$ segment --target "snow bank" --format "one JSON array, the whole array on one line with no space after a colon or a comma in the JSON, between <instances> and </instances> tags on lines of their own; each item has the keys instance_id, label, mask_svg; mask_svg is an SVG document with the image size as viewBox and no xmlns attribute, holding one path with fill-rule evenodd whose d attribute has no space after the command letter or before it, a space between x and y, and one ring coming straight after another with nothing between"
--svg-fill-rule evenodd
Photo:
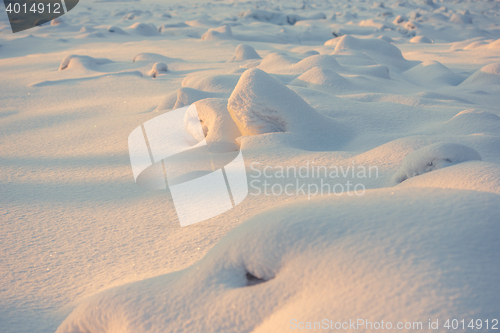
<instances>
[{"instance_id":1,"label":"snow bank","mask_svg":"<svg viewBox=\"0 0 500 333\"><path fill-rule=\"evenodd\" d=\"M394 325L405 318L409 322L422 322L424 331L430 318L452 318L495 318L500 307L498 277L500 270L498 263L500 225L497 220L500 213L499 197L495 194L455 190L406 188L368 191L362 196L323 197L308 201L298 201L269 210L251 218L231 231L199 262L184 270L107 290L84 300L59 327L56 333L91 332L129 332L140 333L166 329L173 332L234 332L236 326L238 332L289 332L294 319L303 322L321 321L326 318L335 322L358 318L372 322L390 322Z\"/></svg>"},{"instance_id":2,"label":"snow bank","mask_svg":"<svg viewBox=\"0 0 500 333\"><path fill-rule=\"evenodd\" d=\"M469 147L460 144L452 143L436 143L417 150L407 155L404 159L401 167L393 178L396 183L400 183L409 178L416 176L435 170L447 167L459 163L472 160L481 160L481 157L477 151Z\"/></svg>"},{"instance_id":3,"label":"snow bank","mask_svg":"<svg viewBox=\"0 0 500 333\"><path fill-rule=\"evenodd\" d=\"M261 59L261 58L254 48L249 45L241 44L239 44L236 48L234 56L229 60L228 61L228 62L232 62L248 60L253 59Z\"/></svg>"}]
</instances>

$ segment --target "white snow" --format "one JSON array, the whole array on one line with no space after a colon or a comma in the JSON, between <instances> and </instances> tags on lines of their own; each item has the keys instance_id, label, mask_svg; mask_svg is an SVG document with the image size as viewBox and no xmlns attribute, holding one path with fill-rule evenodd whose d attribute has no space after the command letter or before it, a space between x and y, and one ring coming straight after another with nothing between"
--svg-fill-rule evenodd
<instances>
[{"instance_id":1,"label":"white snow","mask_svg":"<svg viewBox=\"0 0 500 333\"><path fill-rule=\"evenodd\" d=\"M241 61L253 59L262 59L252 46L244 44L239 44L236 48L234 56L229 60L227 61L230 62Z\"/></svg>"},{"instance_id":2,"label":"white snow","mask_svg":"<svg viewBox=\"0 0 500 333\"><path fill-rule=\"evenodd\" d=\"M373 2L361 0L318 0L232 1L187 0L100 1L81 2L66 15L42 26L13 34L5 11L0 11L0 281L0 331L5 333L286 332L302 331L293 324L363 319L373 322L423 322L422 329L406 329L413 332L450 332L442 327L448 318L494 320L499 318L500 115L500 6L498 1L388 0ZM250 194L242 201L229 186L235 207L206 221L180 228L171 186L211 174L223 167L229 184L231 162L239 155L244 160ZM166 173L167 180L151 191L135 184L128 151L128 136L147 122L181 107L178 129L192 149L157 164L148 176ZM218 198L209 192L193 191L192 196ZM428 320L439 321L439 330L428 328ZM206 213L198 206L192 208L195 213ZM375 331L362 328L345 331Z\"/></svg>"},{"instance_id":3,"label":"white snow","mask_svg":"<svg viewBox=\"0 0 500 333\"><path fill-rule=\"evenodd\" d=\"M182 331L210 332L231 331L237 326L239 332L289 332L292 321L321 321L326 318L335 322L354 318L374 322L386 321L395 324L402 320L427 324L429 318L471 318L476 316L495 317L500 304L497 277L499 272L498 255L500 248L495 236L500 232L498 195L439 189L412 189L371 190L362 197L319 198L313 201L301 201L279 207L253 217L227 234L202 260L184 270L105 291L82 302L61 325L56 332L100 332L104 331L141 332L166 326L171 332ZM260 280L258 284L249 286L248 273Z\"/></svg>"}]
</instances>

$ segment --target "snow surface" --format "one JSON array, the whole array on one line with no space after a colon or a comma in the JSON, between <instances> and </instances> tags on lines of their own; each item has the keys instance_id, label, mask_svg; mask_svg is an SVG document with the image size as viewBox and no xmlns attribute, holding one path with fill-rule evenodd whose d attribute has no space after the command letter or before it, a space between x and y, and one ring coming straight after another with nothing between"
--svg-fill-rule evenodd
<instances>
[{"instance_id":1,"label":"snow surface","mask_svg":"<svg viewBox=\"0 0 500 333\"><path fill-rule=\"evenodd\" d=\"M69 332L291 332L290 321L312 322L324 320L422 321L426 332L428 319L500 319L499 258L500 156L500 7L499 1L389 0L384 2L303 0L271 1L145 0L141 1L81 1L70 13L42 26L12 35L6 14L0 12L0 281L0 331L8 333ZM178 179L209 172L241 150L247 168L250 195L236 207L209 220L181 228L170 192L143 189L134 183L126 139L141 124L172 109L193 105L184 115L185 134L195 143L207 139L212 165L187 155L178 156L178 164L165 165ZM311 192L325 183L363 185L364 194ZM293 195L264 193L264 180L276 187L305 185L306 192L293 191ZM308 170L307 177L279 174L288 167ZM328 176L308 173L314 165L336 170Z\"/></svg>"}]
</instances>

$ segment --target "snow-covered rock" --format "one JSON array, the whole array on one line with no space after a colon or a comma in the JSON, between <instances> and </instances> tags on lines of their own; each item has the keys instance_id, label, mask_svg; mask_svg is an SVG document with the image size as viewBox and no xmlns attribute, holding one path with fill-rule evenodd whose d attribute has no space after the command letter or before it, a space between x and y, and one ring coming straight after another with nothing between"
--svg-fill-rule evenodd
<instances>
[{"instance_id":1,"label":"snow-covered rock","mask_svg":"<svg viewBox=\"0 0 500 333\"><path fill-rule=\"evenodd\" d=\"M455 143L436 143L417 150L407 155L404 159L401 167L393 178L396 183L400 183L410 178L435 170L444 168L456 164L467 161L476 160L481 160L481 157L477 151L469 147Z\"/></svg>"}]
</instances>

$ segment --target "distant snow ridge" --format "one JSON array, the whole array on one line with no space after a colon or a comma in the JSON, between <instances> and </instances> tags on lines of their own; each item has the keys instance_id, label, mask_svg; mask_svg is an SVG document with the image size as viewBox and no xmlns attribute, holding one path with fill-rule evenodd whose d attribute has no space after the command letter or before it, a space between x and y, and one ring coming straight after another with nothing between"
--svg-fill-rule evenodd
<instances>
[{"instance_id":1,"label":"distant snow ridge","mask_svg":"<svg viewBox=\"0 0 500 333\"><path fill-rule=\"evenodd\" d=\"M335 131L335 124L333 120L319 113L293 91L260 69L254 68L244 72L229 99L228 110L243 135L252 135L275 132L310 133L326 131Z\"/></svg>"},{"instance_id":2,"label":"distant snow ridge","mask_svg":"<svg viewBox=\"0 0 500 333\"><path fill-rule=\"evenodd\" d=\"M223 26L216 28L211 28L201 36L202 41L203 40L218 40L233 39L233 36L232 31L229 25L223 25Z\"/></svg>"},{"instance_id":3,"label":"distant snow ridge","mask_svg":"<svg viewBox=\"0 0 500 333\"><path fill-rule=\"evenodd\" d=\"M73 55L69 55L63 59L59 67L59 70L64 70L70 68L75 68L95 70L99 65L107 64L113 62L106 58L94 58L89 56Z\"/></svg>"},{"instance_id":4,"label":"distant snow ridge","mask_svg":"<svg viewBox=\"0 0 500 333\"><path fill-rule=\"evenodd\" d=\"M477 151L464 145L453 143L436 143L417 150L407 155L404 159L401 167L393 178L396 183L400 183L409 178L466 161L477 160L481 161L481 157Z\"/></svg>"},{"instance_id":5,"label":"distant snow ridge","mask_svg":"<svg viewBox=\"0 0 500 333\"><path fill-rule=\"evenodd\" d=\"M252 46L244 44L239 44L236 48L234 56L229 60L228 61L228 62L232 62L248 60L253 59L262 59Z\"/></svg>"}]
</instances>

